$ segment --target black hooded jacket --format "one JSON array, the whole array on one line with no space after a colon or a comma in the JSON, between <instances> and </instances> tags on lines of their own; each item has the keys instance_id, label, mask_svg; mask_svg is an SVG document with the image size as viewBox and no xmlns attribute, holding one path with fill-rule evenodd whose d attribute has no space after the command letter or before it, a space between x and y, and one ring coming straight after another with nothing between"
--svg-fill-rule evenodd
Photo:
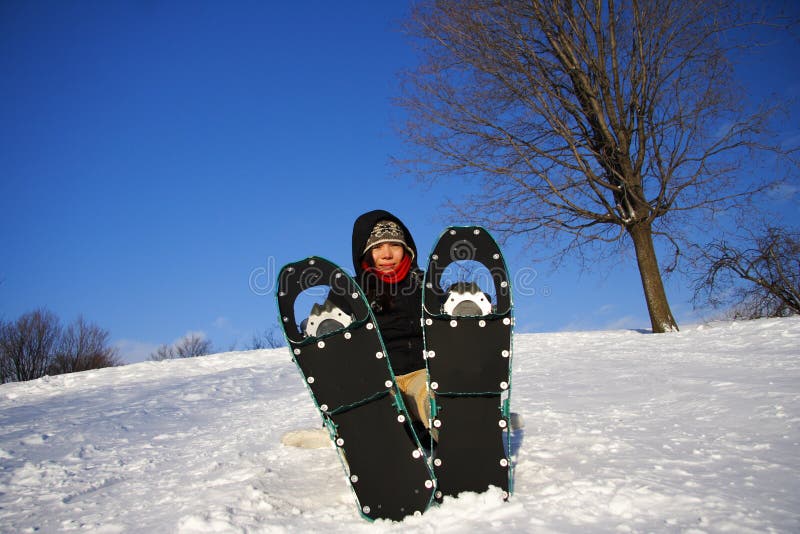
<instances>
[{"instance_id":1,"label":"black hooded jacket","mask_svg":"<svg viewBox=\"0 0 800 534\"><path fill-rule=\"evenodd\" d=\"M395 215L383 210L374 210L358 217L354 223L352 239L352 257L355 270L355 278L366 294L374 313L395 374L402 375L425 367L423 356L423 335L420 323L422 300L422 273L417 264L417 250L412 236L407 227ZM364 257L363 252L370 234L376 223L383 220L395 221L403 230L407 246L413 253L411 269L404 279L395 284L383 282L376 275L365 270L362 264Z\"/></svg>"}]
</instances>

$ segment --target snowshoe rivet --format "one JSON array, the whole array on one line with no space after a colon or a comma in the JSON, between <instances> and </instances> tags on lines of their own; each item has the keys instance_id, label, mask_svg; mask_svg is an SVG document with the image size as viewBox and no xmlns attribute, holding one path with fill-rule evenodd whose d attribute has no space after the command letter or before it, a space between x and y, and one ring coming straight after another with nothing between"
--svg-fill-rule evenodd
<instances>
[{"instance_id":1,"label":"snowshoe rivet","mask_svg":"<svg viewBox=\"0 0 800 534\"><path fill-rule=\"evenodd\" d=\"M310 259L312 260L309 260L308 264L311 265L315 265L316 261L314 259Z\"/></svg>"},{"instance_id":2,"label":"snowshoe rivet","mask_svg":"<svg viewBox=\"0 0 800 534\"><path fill-rule=\"evenodd\" d=\"M441 420L437 419L433 421L433 425L435 428L439 428L443 425L442 424Z\"/></svg>"},{"instance_id":3,"label":"snowshoe rivet","mask_svg":"<svg viewBox=\"0 0 800 534\"><path fill-rule=\"evenodd\" d=\"M320 410L324 412L329 410L327 409L329 408L327 404L323 404L321 405L320 406Z\"/></svg>"},{"instance_id":4,"label":"snowshoe rivet","mask_svg":"<svg viewBox=\"0 0 800 534\"><path fill-rule=\"evenodd\" d=\"M426 480L425 483L425 487L429 489L433 488L434 485L432 480Z\"/></svg>"},{"instance_id":5,"label":"snowshoe rivet","mask_svg":"<svg viewBox=\"0 0 800 534\"><path fill-rule=\"evenodd\" d=\"M502 288L506 288L508 286L508 282L506 281L502 281L500 285Z\"/></svg>"},{"instance_id":6,"label":"snowshoe rivet","mask_svg":"<svg viewBox=\"0 0 800 534\"><path fill-rule=\"evenodd\" d=\"M435 498L437 499L441 499L443 497L443 493L441 491L437 491L436 493L435 491Z\"/></svg>"},{"instance_id":7,"label":"snowshoe rivet","mask_svg":"<svg viewBox=\"0 0 800 534\"><path fill-rule=\"evenodd\" d=\"M449 231L450 235L456 235L456 233L457 233L455 229L452 229Z\"/></svg>"},{"instance_id":8,"label":"snowshoe rivet","mask_svg":"<svg viewBox=\"0 0 800 534\"><path fill-rule=\"evenodd\" d=\"M473 232L475 235L479 235L480 233L480 229L475 228Z\"/></svg>"},{"instance_id":9,"label":"snowshoe rivet","mask_svg":"<svg viewBox=\"0 0 800 534\"><path fill-rule=\"evenodd\" d=\"M286 292L282 291L280 291L279 294L280 297L282 297L286 295Z\"/></svg>"},{"instance_id":10,"label":"snowshoe rivet","mask_svg":"<svg viewBox=\"0 0 800 534\"><path fill-rule=\"evenodd\" d=\"M369 506L364 506L362 509L363 513L365 514L369 514L371 510Z\"/></svg>"},{"instance_id":11,"label":"snowshoe rivet","mask_svg":"<svg viewBox=\"0 0 800 534\"><path fill-rule=\"evenodd\" d=\"M404 415L403 414L399 414L397 417L397 421L401 423L404 423L406 419Z\"/></svg>"},{"instance_id":12,"label":"snowshoe rivet","mask_svg":"<svg viewBox=\"0 0 800 534\"><path fill-rule=\"evenodd\" d=\"M427 282L426 285L426 286L428 289L432 289L433 288L433 284L431 282Z\"/></svg>"},{"instance_id":13,"label":"snowshoe rivet","mask_svg":"<svg viewBox=\"0 0 800 534\"><path fill-rule=\"evenodd\" d=\"M504 390L508 389L508 383L504 381L500 383L500 388Z\"/></svg>"},{"instance_id":14,"label":"snowshoe rivet","mask_svg":"<svg viewBox=\"0 0 800 534\"><path fill-rule=\"evenodd\" d=\"M320 348L321 349L325 347L325 342L323 341L319 341L317 345L319 349Z\"/></svg>"},{"instance_id":15,"label":"snowshoe rivet","mask_svg":"<svg viewBox=\"0 0 800 534\"><path fill-rule=\"evenodd\" d=\"M504 458L500 460L500 465L504 467L507 467L508 465L508 460L505 458Z\"/></svg>"},{"instance_id":16,"label":"snowshoe rivet","mask_svg":"<svg viewBox=\"0 0 800 534\"><path fill-rule=\"evenodd\" d=\"M297 355L301 354L301 350L299 348L295 348L293 351L294 354Z\"/></svg>"},{"instance_id":17,"label":"snowshoe rivet","mask_svg":"<svg viewBox=\"0 0 800 534\"><path fill-rule=\"evenodd\" d=\"M383 358L383 353L380 351L378 351L375 356L376 356L377 359L379 359Z\"/></svg>"},{"instance_id":18,"label":"snowshoe rivet","mask_svg":"<svg viewBox=\"0 0 800 534\"><path fill-rule=\"evenodd\" d=\"M439 386L437 382L431 382L430 387L431 389L436 390L437 390Z\"/></svg>"},{"instance_id":19,"label":"snowshoe rivet","mask_svg":"<svg viewBox=\"0 0 800 534\"><path fill-rule=\"evenodd\" d=\"M433 463L434 463L434 466L439 467L442 465L442 461L440 458L436 458Z\"/></svg>"},{"instance_id":20,"label":"snowshoe rivet","mask_svg":"<svg viewBox=\"0 0 800 534\"><path fill-rule=\"evenodd\" d=\"M500 259L500 254L496 253L494 254L493 255L493 259L498 260Z\"/></svg>"},{"instance_id":21,"label":"snowshoe rivet","mask_svg":"<svg viewBox=\"0 0 800 534\"><path fill-rule=\"evenodd\" d=\"M288 322L289 318L288 320L288 317L285 316L282 318L283 322Z\"/></svg>"},{"instance_id":22,"label":"snowshoe rivet","mask_svg":"<svg viewBox=\"0 0 800 534\"><path fill-rule=\"evenodd\" d=\"M315 378L313 376L309 376L307 379L307 381L309 384L313 384L315 382Z\"/></svg>"},{"instance_id":23,"label":"snowshoe rivet","mask_svg":"<svg viewBox=\"0 0 800 534\"><path fill-rule=\"evenodd\" d=\"M353 292L351 295L351 296L353 299L357 299L359 296L360 295L356 292Z\"/></svg>"},{"instance_id":24,"label":"snowshoe rivet","mask_svg":"<svg viewBox=\"0 0 800 534\"><path fill-rule=\"evenodd\" d=\"M485 320L480 320L478 324L480 328L481 327L482 328L486 326L486 324Z\"/></svg>"},{"instance_id":25,"label":"snowshoe rivet","mask_svg":"<svg viewBox=\"0 0 800 534\"><path fill-rule=\"evenodd\" d=\"M418 459L422 456L422 452L418 449L414 449L416 450L412 451L412 456L414 459Z\"/></svg>"},{"instance_id":26,"label":"snowshoe rivet","mask_svg":"<svg viewBox=\"0 0 800 534\"><path fill-rule=\"evenodd\" d=\"M350 332L345 332L344 334L344 338L347 340L351 339L352 335Z\"/></svg>"},{"instance_id":27,"label":"snowshoe rivet","mask_svg":"<svg viewBox=\"0 0 800 534\"><path fill-rule=\"evenodd\" d=\"M508 358L510 354L511 353L507 350L503 350L501 354L503 358Z\"/></svg>"},{"instance_id":28,"label":"snowshoe rivet","mask_svg":"<svg viewBox=\"0 0 800 534\"><path fill-rule=\"evenodd\" d=\"M499 420L499 427L502 428L506 428L507 426L507 421L503 419Z\"/></svg>"},{"instance_id":29,"label":"snowshoe rivet","mask_svg":"<svg viewBox=\"0 0 800 534\"><path fill-rule=\"evenodd\" d=\"M287 272L292 273L296 270L295 269L294 267L288 267L287 270Z\"/></svg>"},{"instance_id":30,"label":"snowshoe rivet","mask_svg":"<svg viewBox=\"0 0 800 534\"><path fill-rule=\"evenodd\" d=\"M458 323L456 320L451 320L450 322L450 326L453 327L457 327Z\"/></svg>"},{"instance_id":31,"label":"snowshoe rivet","mask_svg":"<svg viewBox=\"0 0 800 534\"><path fill-rule=\"evenodd\" d=\"M506 325L510 325L511 321L511 319L507 317L503 319L503 324Z\"/></svg>"},{"instance_id":32,"label":"snowshoe rivet","mask_svg":"<svg viewBox=\"0 0 800 534\"><path fill-rule=\"evenodd\" d=\"M433 320L429 318L425 320L425 324L428 326L431 326L433 324Z\"/></svg>"},{"instance_id":33,"label":"snowshoe rivet","mask_svg":"<svg viewBox=\"0 0 800 534\"><path fill-rule=\"evenodd\" d=\"M367 323L366 325L366 329L368 330L372 330L374 327L373 323Z\"/></svg>"},{"instance_id":34,"label":"snowshoe rivet","mask_svg":"<svg viewBox=\"0 0 800 534\"><path fill-rule=\"evenodd\" d=\"M434 358L436 355L435 351L431 350L429 352L428 350L427 357L430 358Z\"/></svg>"},{"instance_id":35,"label":"snowshoe rivet","mask_svg":"<svg viewBox=\"0 0 800 534\"><path fill-rule=\"evenodd\" d=\"M394 385L393 384L391 380L387 380L386 382L385 380L385 387L390 388Z\"/></svg>"},{"instance_id":36,"label":"snowshoe rivet","mask_svg":"<svg viewBox=\"0 0 800 534\"><path fill-rule=\"evenodd\" d=\"M344 440L342 438L338 438L336 441L337 446L342 447L344 444Z\"/></svg>"},{"instance_id":37,"label":"snowshoe rivet","mask_svg":"<svg viewBox=\"0 0 800 534\"><path fill-rule=\"evenodd\" d=\"M350 477L350 481L353 483L357 483L358 481L358 477L357 475L353 475Z\"/></svg>"},{"instance_id":38,"label":"snowshoe rivet","mask_svg":"<svg viewBox=\"0 0 800 534\"><path fill-rule=\"evenodd\" d=\"M434 261L438 260L438 258L439 258L437 254L432 254L430 258L430 259Z\"/></svg>"},{"instance_id":39,"label":"snowshoe rivet","mask_svg":"<svg viewBox=\"0 0 800 534\"><path fill-rule=\"evenodd\" d=\"M335 275L335 278L338 279L342 277L342 273L337 272Z\"/></svg>"}]
</instances>

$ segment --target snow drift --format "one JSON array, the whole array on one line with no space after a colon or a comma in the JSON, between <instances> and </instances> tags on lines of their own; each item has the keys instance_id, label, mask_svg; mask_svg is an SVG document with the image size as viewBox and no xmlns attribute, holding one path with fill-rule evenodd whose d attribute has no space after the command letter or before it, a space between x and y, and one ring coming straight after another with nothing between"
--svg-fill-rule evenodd
<instances>
[{"instance_id":1,"label":"snow drift","mask_svg":"<svg viewBox=\"0 0 800 534\"><path fill-rule=\"evenodd\" d=\"M316 428L320 421L286 349L228 353L192 359L145 363L0 386L0 532L270 532L631 532L654 531L711 532L799 532L800 523L800 318L715 324L659 336L631 331L525 334L515 336L512 409L522 415L527 426L513 435L516 464L515 495L505 504L497 491L462 495L403 523L368 523L359 517L334 450L286 447L280 437L288 431Z\"/></svg>"}]
</instances>

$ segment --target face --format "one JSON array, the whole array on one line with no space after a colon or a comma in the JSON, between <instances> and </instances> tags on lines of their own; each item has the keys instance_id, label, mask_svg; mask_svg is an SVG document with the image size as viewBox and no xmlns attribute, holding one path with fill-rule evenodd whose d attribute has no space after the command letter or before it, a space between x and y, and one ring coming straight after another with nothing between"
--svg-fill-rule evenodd
<instances>
[{"instance_id":1,"label":"face","mask_svg":"<svg viewBox=\"0 0 800 534\"><path fill-rule=\"evenodd\" d=\"M380 271L390 271L396 269L399 265L404 256L405 252L403 245L389 242L390 243L382 243L373 247L370 251L374 265Z\"/></svg>"}]
</instances>

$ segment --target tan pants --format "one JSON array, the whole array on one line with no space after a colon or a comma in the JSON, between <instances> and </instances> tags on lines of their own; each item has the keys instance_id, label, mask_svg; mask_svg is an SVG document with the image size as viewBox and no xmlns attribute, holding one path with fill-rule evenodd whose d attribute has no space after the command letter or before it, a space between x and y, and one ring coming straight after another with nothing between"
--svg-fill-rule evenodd
<instances>
[{"instance_id":1,"label":"tan pants","mask_svg":"<svg viewBox=\"0 0 800 534\"><path fill-rule=\"evenodd\" d=\"M403 400L409 413L413 420L417 420L423 423L426 428L430 429L430 398L427 383L427 373L426 369L421 369L407 374L395 376L396 383L400 391L403 396Z\"/></svg>"}]
</instances>

